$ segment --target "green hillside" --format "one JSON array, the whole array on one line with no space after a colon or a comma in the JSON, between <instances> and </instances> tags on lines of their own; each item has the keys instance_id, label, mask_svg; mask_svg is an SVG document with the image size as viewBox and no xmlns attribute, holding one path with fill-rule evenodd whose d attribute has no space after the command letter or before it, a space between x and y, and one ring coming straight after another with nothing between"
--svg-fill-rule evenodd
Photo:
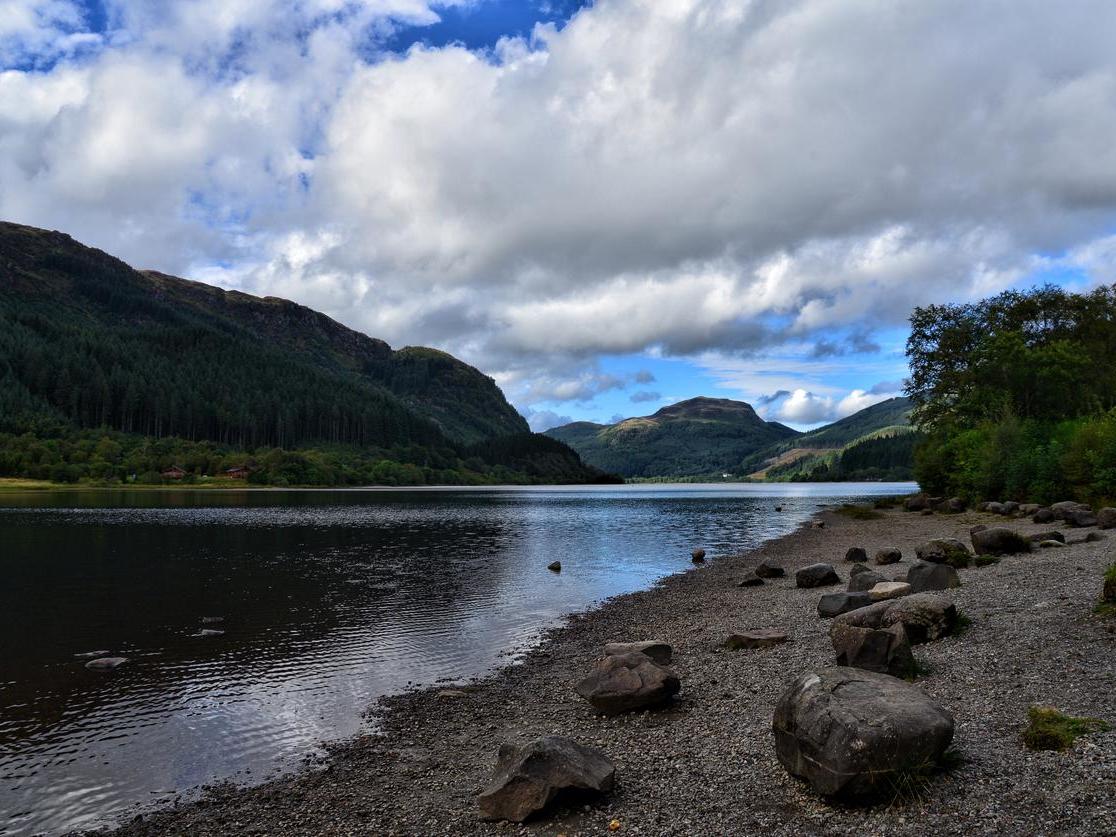
<instances>
[{"instance_id":1,"label":"green hillside","mask_svg":"<svg viewBox=\"0 0 1116 837\"><path fill-rule=\"evenodd\" d=\"M546 434L569 445L581 455L584 461L605 471L629 477L684 477L738 473L742 462L758 450L767 448L780 441L797 437L799 432L775 422L766 422L745 402L699 397L665 407L651 416L627 419L612 425L577 422L548 430Z\"/></svg>"},{"instance_id":2,"label":"green hillside","mask_svg":"<svg viewBox=\"0 0 1116 837\"><path fill-rule=\"evenodd\" d=\"M120 478L193 459L197 474L254 456L262 461L255 473L265 479L276 451L298 451L309 464L270 467L286 481L371 481L389 465L413 466L405 473L395 469L391 481L548 479L547 467L560 481L586 481L601 475L583 467L575 454L533 434L491 379L443 352L418 347L399 350L345 327L322 314L283 299L257 297L133 268L60 233L0 222L0 435L0 475ZM496 457L493 441L517 437L514 473L507 462L485 461L486 451ZM538 447L540 467L527 474L531 446ZM104 439L104 456L90 452Z\"/></svg>"}]
</instances>

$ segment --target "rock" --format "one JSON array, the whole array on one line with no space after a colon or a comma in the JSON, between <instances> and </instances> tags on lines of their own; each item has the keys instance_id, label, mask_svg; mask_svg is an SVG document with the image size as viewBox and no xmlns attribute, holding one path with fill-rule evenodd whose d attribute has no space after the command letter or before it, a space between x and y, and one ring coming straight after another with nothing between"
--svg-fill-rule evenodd
<instances>
[{"instance_id":1,"label":"rock","mask_svg":"<svg viewBox=\"0 0 1116 837\"><path fill-rule=\"evenodd\" d=\"M1073 501L1062 501L1049 506L1056 519L1070 522L1074 513L1080 511L1091 511L1091 507L1087 505Z\"/></svg>"},{"instance_id":2,"label":"rock","mask_svg":"<svg viewBox=\"0 0 1116 837\"><path fill-rule=\"evenodd\" d=\"M1038 546L1045 549L1052 548L1061 548L1066 546L1065 542L1052 539L1039 542Z\"/></svg>"},{"instance_id":3,"label":"rock","mask_svg":"<svg viewBox=\"0 0 1116 837\"><path fill-rule=\"evenodd\" d=\"M1015 515L1020 509L1020 503L1013 501L1007 501L1002 504L1003 508L1002 514L1007 515Z\"/></svg>"},{"instance_id":4,"label":"rock","mask_svg":"<svg viewBox=\"0 0 1116 837\"><path fill-rule=\"evenodd\" d=\"M605 714L614 714L659 706L669 701L680 689L680 680L673 671L656 663L643 653L630 653L619 655L607 656L595 664L590 674L577 685L576 691L597 710Z\"/></svg>"},{"instance_id":5,"label":"rock","mask_svg":"<svg viewBox=\"0 0 1116 837\"><path fill-rule=\"evenodd\" d=\"M908 570L906 581L911 585L912 593L961 587L961 582L956 570L947 564L935 564L919 561Z\"/></svg>"},{"instance_id":6,"label":"rock","mask_svg":"<svg viewBox=\"0 0 1116 837\"><path fill-rule=\"evenodd\" d=\"M773 721L777 757L790 774L805 779L818 794L851 799L891 793L911 774L931 769L941 758L953 740L954 718L939 704L914 686L889 675L848 667L834 667L801 675L779 699Z\"/></svg>"},{"instance_id":7,"label":"rock","mask_svg":"<svg viewBox=\"0 0 1116 837\"><path fill-rule=\"evenodd\" d=\"M562 565L560 561L552 561L547 567L547 569L553 572L561 572L562 568Z\"/></svg>"},{"instance_id":8,"label":"rock","mask_svg":"<svg viewBox=\"0 0 1116 837\"><path fill-rule=\"evenodd\" d=\"M911 593L911 585L905 582L893 581L885 581L877 584L868 591L869 596L872 601L882 601L900 598Z\"/></svg>"},{"instance_id":9,"label":"rock","mask_svg":"<svg viewBox=\"0 0 1116 837\"><path fill-rule=\"evenodd\" d=\"M190 635L193 637L197 637L204 638L221 636L225 634L225 630L215 629L202 629Z\"/></svg>"},{"instance_id":10,"label":"rock","mask_svg":"<svg viewBox=\"0 0 1116 837\"><path fill-rule=\"evenodd\" d=\"M877 565L887 565L897 563L902 560L902 553L898 548L892 547L889 547L878 550L875 554L874 559Z\"/></svg>"},{"instance_id":11,"label":"rock","mask_svg":"<svg viewBox=\"0 0 1116 837\"><path fill-rule=\"evenodd\" d=\"M952 538L942 538L929 541L916 547L916 557L922 561L939 564L944 563L954 567L967 567L971 561L971 556L966 546L959 540Z\"/></svg>"},{"instance_id":12,"label":"rock","mask_svg":"<svg viewBox=\"0 0 1116 837\"><path fill-rule=\"evenodd\" d=\"M998 556L1022 553L1030 551L1031 544L1028 539L1012 530L1000 527L994 527L974 533L971 536L975 552L979 555L993 555Z\"/></svg>"},{"instance_id":13,"label":"rock","mask_svg":"<svg viewBox=\"0 0 1116 837\"><path fill-rule=\"evenodd\" d=\"M782 512L784 508L780 505L778 505L773 508L777 512Z\"/></svg>"},{"instance_id":14,"label":"rock","mask_svg":"<svg viewBox=\"0 0 1116 837\"><path fill-rule=\"evenodd\" d=\"M436 692L436 697L443 700L451 700L469 696L467 692L463 690L453 689L443 689Z\"/></svg>"},{"instance_id":15,"label":"rock","mask_svg":"<svg viewBox=\"0 0 1116 837\"><path fill-rule=\"evenodd\" d=\"M780 578L785 576L785 569L775 564L768 560L764 560L754 570L755 574L761 578Z\"/></svg>"},{"instance_id":16,"label":"rock","mask_svg":"<svg viewBox=\"0 0 1116 837\"><path fill-rule=\"evenodd\" d=\"M641 653L647 656L660 665L669 665L672 660L673 650L671 645L665 642L656 640L651 640L627 643L613 642L606 643L603 650L605 656L614 656L632 653Z\"/></svg>"},{"instance_id":17,"label":"rock","mask_svg":"<svg viewBox=\"0 0 1116 837\"><path fill-rule=\"evenodd\" d=\"M824 529L826 524L825 525L825 521L817 520L812 522L811 527L814 529Z\"/></svg>"},{"instance_id":18,"label":"rock","mask_svg":"<svg viewBox=\"0 0 1116 837\"><path fill-rule=\"evenodd\" d=\"M788 641L788 636L783 630L768 628L730 635L722 645L730 650L753 650L772 647Z\"/></svg>"},{"instance_id":19,"label":"rock","mask_svg":"<svg viewBox=\"0 0 1116 837\"><path fill-rule=\"evenodd\" d=\"M1105 535L1099 532L1088 532L1079 542L1082 543L1089 543L1102 541L1106 539Z\"/></svg>"},{"instance_id":20,"label":"rock","mask_svg":"<svg viewBox=\"0 0 1116 837\"><path fill-rule=\"evenodd\" d=\"M1051 508L1040 508L1032 517L1032 522L1039 524L1044 524L1053 522L1058 518Z\"/></svg>"},{"instance_id":21,"label":"rock","mask_svg":"<svg viewBox=\"0 0 1116 837\"><path fill-rule=\"evenodd\" d=\"M1102 529L1109 529L1116 528L1116 508L1106 507L1097 512L1097 525Z\"/></svg>"},{"instance_id":22,"label":"rock","mask_svg":"<svg viewBox=\"0 0 1116 837\"><path fill-rule=\"evenodd\" d=\"M1024 516L1031 516L1037 513L1042 507L1036 503L1032 503L1030 504L1021 504L1019 507L1019 513Z\"/></svg>"},{"instance_id":23,"label":"rock","mask_svg":"<svg viewBox=\"0 0 1116 837\"><path fill-rule=\"evenodd\" d=\"M854 564L850 569L850 577L853 577L859 574L862 574L866 572L874 572L865 565L863 564Z\"/></svg>"},{"instance_id":24,"label":"rock","mask_svg":"<svg viewBox=\"0 0 1116 837\"><path fill-rule=\"evenodd\" d=\"M85 663L85 668L97 671L111 671L129 662L129 658L123 657L101 657L90 660Z\"/></svg>"},{"instance_id":25,"label":"rock","mask_svg":"<svg viewBox=\"0 0 1116 837\"><path fill-rule=\"evenodd\" d=\"M200 618L200 624L216 624L223 623L226 619L222 616L204 616Z\"/></svg>"},{"instance_id":26,"label":"rock","mask_svg":"<svg viewBox=\"0 0 1116 837\"><path fill-rule=\"evenodd\" d=\"M823 595L819 601L817 608L818 615L822 618L830 618L849 611L858 609L870 604L872 600L867 592L836 592Z\"/></svg>"},{"instance_id":27,"label":"rock","mask_svg":"<svg viewBox=\"0 0 1116 837\"><path fill-rule=\"evenodd\" d=\"M990 502L985 505L985 511L989 513L1001 515L1005 514L1005 508L1004 504L997 502Z\"/></svg>"},{"instance_id":28,"label":"rock","mask_svg":"<svg viewBox=\"0 0 1116 837\"><path fill-rule=\"evenodd\" d=\"M933 641L952 634L957 629L958 617L955 605L946 597L929 593L919 593L906 596L888 603L888 607L883 610L879 626L885 628L895 624L902 624L911 643L916 644Z\"/></svg>"},{"instance_id":29,"label":"rock","mask_svg":"<svg viewBox=\"0 0 1116 837\"><path fill-rule=\"evenodd\" d=\"M699 562L704 560L706 556L705 550L700 548L692 551L691 555L694 562Z\"/></svg>"},{"instance_id":30,"label":"rock","mask_svg":"<svg viewBox=\"0 0 1116 837\"><path fill-rule=\"evenodd\" d=\"M963 498L959 497L951 497L946 504L946 510L951 513L960 513L966 510L967 504Z\"/></svg>"},{"instance_id":31,"label":"rock","mask_svg":"<svg viewBox=\"0 0 1116 837\"><path fill-rule=\"evenodd\" d=\"M825 563L816 563L802 568L797 571L795 576L797 588L812 588L837 584L841 581L832 565Z\"/></svg>"},{"instance_id":32,"label":"rock","mask_svg":"<svg viewBox=\"0 0 1116 837\"><path fill-rule=\"evenodd\" d=\"M853 547L848 549L845 556L845 561L861 563L868 561L866 550L860 547Z\"/></svg>"},{"instance_id":33,"label":"rock","mask_svg":"<svg viewBox=\"0 0 1116 837\"><path fill-rule=\"evenodd\" d=\"M1066 539L1064 534L1055 530L1031 534L1028 539L1033 543L1041 543L1042 541L1053 540L1059 541L1064 544Z\"/></svg>"},{"instance_id":34,"label":"rock","mask_svg":"<svg viewBox=\"0 0 1116 837\"><path fill-rule=\"evenodd\" d=\"M969 529L970 535L971 535L977 532L983 531L989 528L987 525L979 524L974 526Z\"/></svg>"},{"instance_id":35,"label":"rock","mask_svg":"<svg viewBox=\"0 0 1116 837\"><path fill-rule=\"evenodd\" d=\"M907 511L916 512L920 512L929 508L929 504L927 496L923 494L917 494L904 499L904 507Z\"/></svg>"},{"instance_id":36,"label":"rock","mask_svg":"<svg viewBox=\"0 0 1116 837\"><path fill-rule=\"evenodd\" d=\"M890 579L876 572L867 569L861 572L852 574L847 589L850 592L867 592L880 583L890 581Z\"/></svg>"},{"instance_id":37,"label":"rock","mask_svg":"<svg viewBox=\"0 0 1116 837\"><path fill-rule=\"evenodd\" d=\"M932 509L926 508L928 509L924 509L919 513L923 516L931 516L935 513Z\"/></svg>"},{"instance_id":38,"label":"rock","mask_svg":"<svg viewBox=\"0 0 1116 837\"><path fill-rule=\"evenodd\" d=\"M1097 526L1099 522L1098 516L1090 509L1078 509L1070 513L1067 520L1072 526L1081 528Z\"/></svg>"},{"instance_id":39,"label":"rock","mask_svg":"<svg viewBox=\"0 0 1116 837\"><path fill-rule=\"evenodd\" d=\"M741 581L738 584L739 587L749 587L760 586L764 584L764 580L753 572L743 577Z\"/></svg>"},{"instance_id":40,"label":"rock","mask_svg":"<svg viewBox=\"0 0 1116 837\"><path fill-rule=\"evenodd\" d=\"M507 744L500 747L496 768L486 787L476 799L483 819L521 822L545 808L560 792L572 790L607 793L614 787L615 767L601 750L584 746L566 738L553 736L537 739L520 748Z\"/></svg>"},{"instance_id":41,"label":"rock","mask_svg":"<svg viewBox=\"0 0 1116 837\"><path fill-rule=\"evenodd\" d=\"M830 634L831 642L836 653L836 661L839 666L847 666L906 678L913 676L916 666L908 637L901 625L894 625L886 629L858 627L837 621L831 627Z\"/></svg>"}]
</instances>

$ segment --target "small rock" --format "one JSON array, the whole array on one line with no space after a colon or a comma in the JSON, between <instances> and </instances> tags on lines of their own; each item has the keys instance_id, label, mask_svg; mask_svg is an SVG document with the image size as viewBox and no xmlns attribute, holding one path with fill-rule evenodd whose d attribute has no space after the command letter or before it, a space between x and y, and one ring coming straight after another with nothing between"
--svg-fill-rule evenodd
<instances>
[{"instance_id":1,"label":"small rock","mask_svg":"<svg viewBox=\"0 0 1116 837\"><path fill-rule=\"evenodd\" d=\"M848 549L845 555L845 561L850 562L865 563L868 559L866 550L860 547L853 547Z\"/></svg>"},{"instance_id":2,"label":"small rock","mask_svg":"<svg viewBox=\"0 0 1116 837\"><path fill-rule=\"evenodd\" d=\"M561 572L562 568L561 562L556 560L547 565L547 569L553 572Z\"/></svg>"},{"instance_id":3,"label":"small rock","mask_svg":"<svg viewBox=\"0 0 1116 837\"><path fill-rule=\"evenodd\" d=\"M1066 547L1066 543L1052 539L1048 539L1039 542L1038 546L1043 549L1056 548L1061 548Z\"/></svg>"},{"instance_id":4,"label":"small rock","mask_svg":"<svg viewBox=\"0 0 1116 837\"><path fill-rule=\"evenodd\" d=\"M577 685L576 691L599 711L605 714L615 714L660 706L668 701L681 690L679 677L671 670L659 665L643 653L630 653L608 656L596 663L590 674Z\"/></svg>"},{"instance_id":5,"label":"small rock","mask_svg":"<svg viewBox=\"0 0 1116 837\"><path fill-rule=\"evenodd\" d=\"M864 607L872 603L870 595L866 592L837 592L823 595L819 601L817 608L818 616L822 618L831 618L844 613Z\"/></svg>"},{"instance_id":6,"label":"small rock","mask_svg":"<svg viewBox=\"0 0 1116 837\"><path fill-rule=\"evenodd\" d=\"M753 572L743 577L742 580L738 582L738 587L752 587L764 585L764 580Z\"/></svg>"},{"instance_id":7,"label":"small rock","mask_svg":"<svg viewBox=\"0 0 1116 837\"><path fill-rule=\"evenodd\" d=\"M812 522L811 527L814 529L824 529L826 524L825 525L825 521L817 520Z\"/></svg>"},{"instance_id":8,"label":"small rock","mask_svg":"<svg viewBox=\"0 0 1116 837\"><path fill-rule=\"evenodd\" d=\"M1073 515L1077 512L1092 512L1091 507L1085 504L1074 501L1062 501L1049 506L1056 518L1068 522L1072 522Z\"/></svg>"},{"instance_id":9,"label":"small rock","mask_svg":"<svg viewBox=\"0 0 1116 837\"><path fill-rule=\"evenodd\" d=\"M957 627L958 617L955 605L946 597L930 593L920 593L906 596L888 603L882 614L879 625L885 628L895 624L902 624L911 643L916 644L933 641L954 633Z\"/></svg>"},{"instance_id":10,"label":"small rock","mask_svg":"<svg viewBox=\"0 0 1116 837\"><path fill-rule=\"evenodd\" d=\"M1053 522L1057 517L1053 510L1049 508L1040 508L1032 515L1032 521L1037 524L1044 524Z\"/></svg>"},{"instance_id":11,"label":"small rock","mask_svg":"<svg viewBox=\"0 0 1116 837\"><path fill-rule=\"evenodd\" d=\"M929 502L926 494L917 494L904 499L904 507L907 511L916 512L920 512L929 508Z\"/></svg>"},{"instance_id":12,"label":"small rock","mask_svg":"<svg viewBox=\"0 0 1116 837\"><path fill-rule=\"evenodd\" d=\"M483 819L521 822L545 808L560 792L572 790L607 793L614 787L615 767L605 754L599 750L581 745L569 739L553 736L535 740L520 748L509 745L501 746L495 771L487 786L476 799Z\"/></svg>"},{"instance_id":13,"label":"small rock","mask_svg":"<svg viewBox=\"0 0 1116 837\"><path fill-rule=\"evenodd\" d=\"M1097 526L1099 521L1098 516L1090 509L1080 509L1074 511L1068 516L1067 520L1072 526L1081 528Z\"/></svg>"},{"instance_id":14,"label":"small rock","mask_svg":"<svg viewBox=\"0 0 1116 837\"><path fill-rule=\"evenodd\" d=\"M894 581L886 581L877 584L867 592L872 601L882 601L900 598L911 593L912 589L909 583Z\"/></svg>"},{"instance_id":15,"label":"small rock","mask_svg":"<svg viewBox=\"0 0 1116 837\"><path fill-rule=\"evenodd\" d=\"M1037 513L1042 508L1040 504L1034 503L1029 504L1021 504L1019 507L1019 513L1023 516L1031 516Z\"/></svg>"},{"instance_id":16,"label":"small rock","mask_svg":"<svg viewBox=\"0 0 1116 837\"><path fill-rule=\"evenodd\" d=\"M111 671L129 662L129 658L123 657L101 657L87 661L84 668L97 671Z\"/></svg>"},{"instance_id":17,"label":"small rock","mask_svg":"<svg viewBox=\"0 0 1116 837\"><path fill-rule=\"evenodd\" d=\"M761 578L780 578L785 576L785 569L768 560L764 560L754 570L755 574Z\"/></svg>"},{"instance_id":18,"label":"small rock","mask_svg":"<svg viewBox=\"0 0 1116 837\"><path fill-rule=\"evenodd\" d=\"M692 558L692 561L696 563L704 561L706 554L706 550L698 548L700 549L694 549L691 554Z\"/></svg>"},{"instance_id":19,"label":"small rock","mask_svg":"<svg viewBox=\"0 0 1116 837\"><path fill-rule=\"evenodd\" d=\"M897 563L902 560L902 554L900 549L893 547L889 547L878 550L875 554L874 559L877 565L887 565Z\"/></svg>"},{"instance_id":20,"label":"small rock","mask_svg":"<svg viewBox=\"0 0 1116 837\"><path fill-rule=\"evenodd\" d=\"M1005 514L1005 507L1003 503L995 502L990 502L985 505L985 511L992 514L1002 515Z\"/></svg>"},{"instance_id":21,"label":"small rock","mask_svg":"<svg viewBox=\"0 0 1116 837\"><path fill-rule=\"evenodd\" d=\"M641 653L649 657L656 663L660 665L668 665L672 662L673 650L671 645L662 641L651 640L627 643L613 642L606 643L603 650L605 656L614 656L632 653Z\"/></svg>"},{"instance_id":22,"label":"small rock","mask_svg":"<svg viewBox=\"0 0 1116 837\"><path fill-rule=\"evenodd\" d=\"M782 630L771 628L767 628L729 635L723 644L728 650L753 650L772 647L788 641L788 635Z\"/></svg>"},{"instance_id":23,"label":"small rock","mask_svg":"<svg viewBox=\"0 0 1116 837\"><path fill-rule=\"evenodd\" d=\"M797 571L795 576L797 588L812 588L840 583L840 578L832 565L825 563L816 563L802 568Z\"/></svg>"}]
</instances>

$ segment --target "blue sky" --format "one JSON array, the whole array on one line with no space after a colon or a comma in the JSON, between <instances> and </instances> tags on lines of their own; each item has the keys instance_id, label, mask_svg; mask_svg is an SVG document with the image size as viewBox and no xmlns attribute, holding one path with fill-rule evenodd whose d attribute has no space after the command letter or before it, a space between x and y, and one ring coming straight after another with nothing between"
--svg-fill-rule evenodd
<instances>
[{"instance_id":1,"label":"blue sky","mask_svg":"<svg viewBox=\"0 0 1116 837\"><path fill-rule=\"evenodd\" d=\"M946 0L914 11L880 0L742 4L736 0L523 0L96 0L6 0L0 20L0 218L64 230L135 265L306 304L396 346L432 344L490 373L537 429L560 420L643 415L695 394L746 399L768 418L803 428L835 419L901 391L906 319L915 305L967 301L1046 280L1076 289L1116 280L1116 5L1098 0L1066 4L1018 0L1008 18L993 4Z\"/></svg>"}]
</instances>

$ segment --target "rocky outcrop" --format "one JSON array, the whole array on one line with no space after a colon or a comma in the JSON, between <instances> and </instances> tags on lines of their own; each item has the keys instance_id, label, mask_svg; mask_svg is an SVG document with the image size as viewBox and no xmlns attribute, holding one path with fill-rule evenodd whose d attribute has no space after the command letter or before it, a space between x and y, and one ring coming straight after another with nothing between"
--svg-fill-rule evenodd
<instances>
[{"instance_id":1,"label":"rocky outcrop","mask_svg":"<svg viewBox=\"0 0 1116 837\"><path fill-rule=\"evenodd\" d=\"M782 695L776 707L773 724L777 757L790 774L806 780L815 791L825 796L854 799L892 792L905 775L927 771L939 761L953 739L954 721L950 713L916 687L892 676L850 667L834 667L802 675Z\"/></svg>"},{"instance_id":2,"label":"rocky outcrop","mask_svg":"<svg viewBox=\"0 0 1116 837\"><path fill-rule=\"evenodd\" d=\"M615 767L602 751L576 743L568 738L552 736L537 739L521 747L505 744L500 749L495 770L487 785L476 799L483 819L521 822L541 811L563 791L584 791L606 793L612 790L615 779Z\"/></svg>"},{"instance_id":3,"label":"rocky outcrop","mask_svg":"<svg viewBox=\"0 0 1116 837\"><path fill-rule=\"evenodd\" d=\"M911 586L913 593L954 588L961 586L960 578L956 570L947 564L936 564L919 561L908 570L906 580Z\"/></svg>"},{"instance_id":4,"label":"rocky outcrop","mask_svg":"<svg viewBox=\"0 0 1116 837\"><path fill-rule=\"evenodd\" d=\"M629 643L613 642L606 643L603 649L605 656L617 656L632 653L641 653L647 656L660 665L669 665L672 660L673 650L671 645L665 642L656 640L650 640Z\"/></svg>"},{"instance_id":5,"label":"rocky outcrop","mask_svg":"<svg viewBox=\"0 0 1116 837\"><path fill-rule=\"evenodd\" d=\"M971 533L971 537L975 552L979 555L989 555L998 556L1022 553L1030 551L1031 543L1029 539L1009 529L998 527L994 527Z\"/></svg>"},{"instance_id":6,"label":"rocky outcrop","mask_svg":"<svg viewBox=\"0 0 1116 837\"><path fill-rule=\"evenodd\" d=\"M679 677L671 670L654 662L651 658L641 652L608 656L597 662L588 676L577 685L576 691L596 709L604 714L614 714L662 706L681 690Z\"/></svg>"},{"instance_id":7,"label":"rocky outcrop","mask_svg":"<svg viewBox=\"0 0 1116 837\"><path fill-rule=\"evenodd\" d=\"M832 565L825 563L816 563L802 568L797 571L795 576L797 588L813 588L841 583L841 579Z\"/></svg>"},{"instance_id":8,"label":"rocky outcrop","mask_svg":"<svg viewBox=\"0 0 1116 837\"><path fill-rule=\"evenodd\" d=\"M908 637L901 625L893 625L887 628L861 627L837 621L831 626L830 637L836 656L837 665L857 668L904 678L913 676L916 666Z\"/></svg>"}]
</instances>

